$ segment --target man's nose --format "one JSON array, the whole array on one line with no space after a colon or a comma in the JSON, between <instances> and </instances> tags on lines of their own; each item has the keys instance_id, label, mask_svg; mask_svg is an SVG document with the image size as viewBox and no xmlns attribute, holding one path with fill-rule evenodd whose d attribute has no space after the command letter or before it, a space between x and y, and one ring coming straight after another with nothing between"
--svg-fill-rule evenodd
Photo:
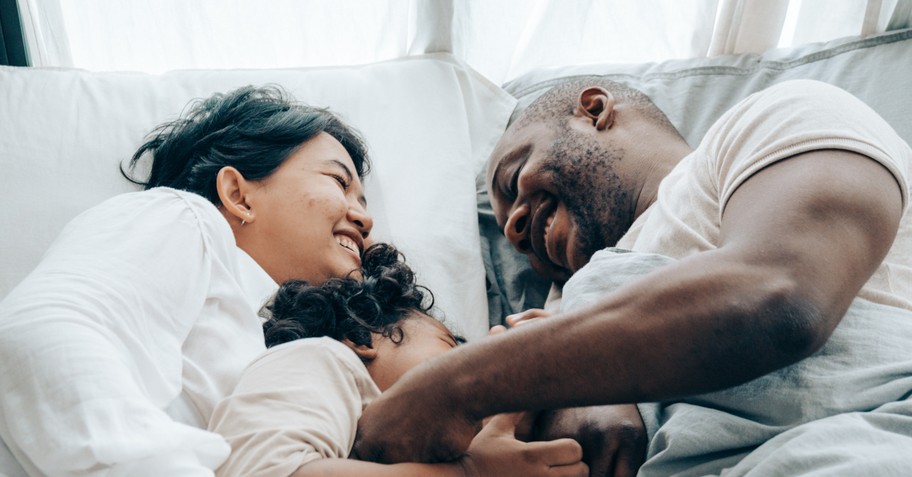
<instances>
[{"instance_id":1,"label":"man's nose","mask_svg":"<svg viewBox=\"0 0 912 477\"><path fill-rule=\"evenodd\" d=\"M531 218L528 206L523 205L514 209L508 217L504 227L504 233L506 237L514 247L520 252L524 254L528 254L532 252L530 237Z\"/></svg>"}]
</instances>

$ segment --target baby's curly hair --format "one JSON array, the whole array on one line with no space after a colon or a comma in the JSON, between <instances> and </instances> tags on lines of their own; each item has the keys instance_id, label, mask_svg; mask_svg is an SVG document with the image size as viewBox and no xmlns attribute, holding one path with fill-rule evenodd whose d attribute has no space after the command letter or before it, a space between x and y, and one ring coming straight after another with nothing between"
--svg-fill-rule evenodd
<instances>
[{"instance_id":1,"label":"baby's curly hair","mask_svg":"<svg viewBox=\"0 0 912 477\"><path fill-rule=\"evenodd\" d=\"M415 283L415 273L405 264L403 255L392 245L379 243L368 248L363 255L360 281L354 278L333 278L316 287L300 280L291 280L284 283L261 313L266 320L263 324L266 346L271 347L297 339L326 336L337 340L348 339L357 345L368 345L372 344L371 333L378 333L399 344L403 338L403 332L399 323L406 316L417 311L427 314L433 306L434 298L429 289Z\"/></svg>"}]
</instances>

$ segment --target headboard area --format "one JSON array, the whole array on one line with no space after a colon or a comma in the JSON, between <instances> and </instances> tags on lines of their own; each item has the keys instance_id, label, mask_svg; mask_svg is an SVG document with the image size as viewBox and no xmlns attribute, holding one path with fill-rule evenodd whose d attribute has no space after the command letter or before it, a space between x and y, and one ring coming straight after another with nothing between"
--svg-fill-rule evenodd
<instances>
[{"instance_id":1,"label":"headboard area","mask_svg":"<svg viewBox=\"0 0 912 477\"><path fill-rule=\"evenodd\" d=\"M0 300L33 269L65 224L79 213L116 194L138 189L120 175L119 165L130 157L155 125L176 119L190 101L246 85L278 84L298 100L315 106L329 107L362 132L368 144L373 169L365 184L376 239L395 243L417 271L419 281L435 292L437 308L459 332L474 338L487 333L483 264L479 247L474 178L506 124L516 100L448 54L437 54L352 67L246 70L182 70L158 75L116 72L97 73L71 69L0 67L0 202L6 205L0 209Z\"/></svg>"}]
</instances>

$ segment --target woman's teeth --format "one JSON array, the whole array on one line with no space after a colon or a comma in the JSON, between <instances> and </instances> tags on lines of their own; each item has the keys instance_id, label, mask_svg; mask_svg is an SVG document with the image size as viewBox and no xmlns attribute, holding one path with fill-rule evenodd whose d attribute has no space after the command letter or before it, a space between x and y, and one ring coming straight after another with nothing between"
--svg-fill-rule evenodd
<instances>
[{"instance_id":1,"label":"woman's teeth","mask_svg":"<svg viewBox=\"0 0 912 477\"><path fill-rule=\"evenodd\" d=\"M338 244L356 253L360 253L357 245L354 241L347 237L342 235L338 235L335 237Z\"/></svg>"}]
</instances>

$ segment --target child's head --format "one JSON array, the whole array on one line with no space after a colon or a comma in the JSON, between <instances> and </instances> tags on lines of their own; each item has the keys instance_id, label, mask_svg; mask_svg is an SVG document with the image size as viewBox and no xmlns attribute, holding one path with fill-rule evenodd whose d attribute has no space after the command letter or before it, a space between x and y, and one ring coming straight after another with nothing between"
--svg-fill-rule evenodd
<instances>
[{"instance_id":1,"label":"child's head","mask_svg":"<svg viewBox=\"0 0 912 477\"><path fill-rule=\"evenodd\" d=\"M440 322L427 314L433 303L431 291L415 283L415 274L404 262L398 250L387 244L375 244L365 251L362 261L362 281L354 278L331 279L319 286L312 286L303 281L293 280L283 284L267 308L267 319L263 325L267 348L297 339L327 336L348 345L365 363L369 372L381 391L389 387L403 374L417 364L451 349L464 340L455 336Z\"/></svg>"}]
</instances>

